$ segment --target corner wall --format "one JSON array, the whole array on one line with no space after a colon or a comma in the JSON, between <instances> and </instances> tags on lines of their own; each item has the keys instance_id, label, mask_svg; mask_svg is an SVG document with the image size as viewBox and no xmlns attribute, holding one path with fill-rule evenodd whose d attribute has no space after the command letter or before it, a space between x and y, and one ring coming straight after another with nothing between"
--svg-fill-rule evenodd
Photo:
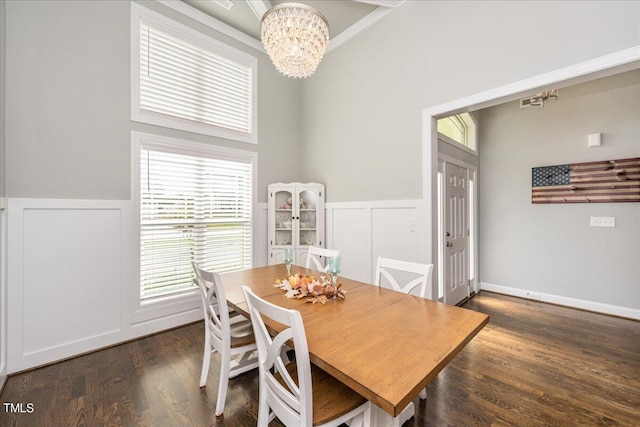
<instances>
[{"instance_id":1,"label":"corner wall","mask_svg":"<svg viewBox=\"0 0 640 427\"><path fill-rule=\"evenodd\" d=\"M6 2L6 70L1 79L6 79L6 156L1 157L6 167L7 208L4 212L0 240L7 242L2 274L6 274L7 300L0 293L0 304L11 301L4 315L8 316L7 371L12 373L197 320L203 315L197 293L169 302L143 321L133 316L139 297L139 283L135 279L139 254L135 253L134 202L131 198L131 130L135 130L258 152L258 200L266 201L267 183L299 179L300 82L279 75L266 55L154 1L145 1L141 4L258 58L258 146L144 124L131 122L130 41L130 1L39 1L23 0ZM256 218L256 264L263 262L266 249L263 217Z\"/></svg>"},{"instance_id":2,"label":"corner wall","mask_svg":"<svg viewBox=\"0 0 640 427\"><path fill-rule=\"evenodd\" d=\"M300 82L279 75L266 55L154 1L145 1L141 4L233 47L258 57L258 145L250 144L131 122L130 41L130 1L59 0L41 1L24 0L7 2L6 137L6 188L8 197L21 198L98 199L129 200L131 185L131 131L136 130L217 145L259 152L258 201L266 202L267 185L272 182L293 180L299 177L300 95Z\"/></svg>"},{"instance_id":3,"label":"corner wall","mask_svg":"<svg viewBox=\"0 0 640 427\"><path fill-rule=\"evenodd\" d=\"M6 219L5 158L5 116L6 112L5 95L5 72L6 68L5 61L6 37L6 0L0 0L0 389L1 391L6 379L7 369L7 302L6 297L7 293L6 272L6 242L7 238Z\"/></svg>"},{"instance_id":4,"label":"corner wall","mask_svg":"<svg viewBox=\"0 0 640 427\"><path fill-rule=\"evenodd\" d=\"M640 69L630 72L559 90L559 100L544 107L520 109L516 101L480 111L480 276L483 289L492 290L631 317L639 317L640 310L640 203L546 204L531 204L531 167L636 157L640 157ZM616 218L616 228L589 227L590 216L610 216ZM603 146L587 148L587 138L590 133L603 133Z\"/></svg>"},{"instance_id":5,"label":"corner wall","mask_svg":"<svg viewBox=\"0 0 640 427\"><path fill-rule=\"evenodd\" d=\"M302 104L303 180L321 182L326 185L327 202L341 202L416 199L422 197L422 110L635 46L640 45L640 2L602 1L505 2L501 1L407 1L375 24L325 56L315 75L303 82ZM559 24L546 26L544 31L523 30L523 23L548 21L550 17ZM602 22L615 22L615 32Z\"/></svg>"}]
</instances>

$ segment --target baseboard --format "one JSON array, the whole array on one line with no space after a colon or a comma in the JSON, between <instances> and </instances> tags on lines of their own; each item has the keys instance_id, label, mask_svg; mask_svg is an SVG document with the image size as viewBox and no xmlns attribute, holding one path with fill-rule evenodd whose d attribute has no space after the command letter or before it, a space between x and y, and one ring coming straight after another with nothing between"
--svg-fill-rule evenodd
<instances>
[{"instance_id":1,"label":"baseboard","mask_svg":"<svg viewBox=\"0 0 640 427\"><path fill-rule=\"evenodd\" d=\"M640 320L640 310L626 307L617 306L601 303L567 297L543 293L498 285L485 282L480 283L482 290L543 302L584 310L604 314L636 320Z\"/></svg>"}]
</instances>

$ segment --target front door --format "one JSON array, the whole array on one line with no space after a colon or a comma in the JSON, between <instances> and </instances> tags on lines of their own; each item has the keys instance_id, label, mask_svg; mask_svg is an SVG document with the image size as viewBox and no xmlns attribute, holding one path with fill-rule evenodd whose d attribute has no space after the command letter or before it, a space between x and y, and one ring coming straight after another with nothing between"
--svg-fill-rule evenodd
<instances>
[{"instance_id":1,"label":"front door","mask_svg":"<svg viewBox=\"0 0 640 427\"><path fill-rule=\"evenodd\" d=\"M453 306L469 296L469 220L468 197L469 193L468 186L468 169L458 166L445 161L444 166L444 248L442 248L444 256L444 302Z\"/></svg>"}]
</instances>

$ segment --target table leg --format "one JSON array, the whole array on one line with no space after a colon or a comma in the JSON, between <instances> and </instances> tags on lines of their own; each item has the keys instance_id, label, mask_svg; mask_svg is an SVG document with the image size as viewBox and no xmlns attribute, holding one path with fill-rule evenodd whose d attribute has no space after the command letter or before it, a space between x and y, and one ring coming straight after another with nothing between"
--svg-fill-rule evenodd
<instances>
[{"instance_id":1,"label":"table leg","mask_svg":"<svg viewBox=\"0 0 640 427\"><path fill-rule=\"evenodd\" d=\"M400 415L394 418L390 415L377 406L373 404L372 411L372 426L379 427L400 427L415 414L415 408L412 401L401 413Z\"/></svg>"}]
</instances>

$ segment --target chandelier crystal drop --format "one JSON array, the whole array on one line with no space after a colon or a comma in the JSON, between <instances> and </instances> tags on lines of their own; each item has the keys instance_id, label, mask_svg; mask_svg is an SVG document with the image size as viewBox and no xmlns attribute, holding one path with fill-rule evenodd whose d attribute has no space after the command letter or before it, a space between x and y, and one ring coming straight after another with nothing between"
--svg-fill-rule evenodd
<instances>
[{"instance_id":1,"label":"chandelier crystal drop","mask_svg":"<svg viewBox=\"0 0 640 427\"><path fill-rule=\"evenodd\" d=\"M271 60L279 72L288 77L303 78L311 76L316 70L326 50L329 40L329 25L325 17L313 8L307 5L295 3L283 3L273 7L262 16L261 27L261 40Z\"/></svg>"}]
</instances>

